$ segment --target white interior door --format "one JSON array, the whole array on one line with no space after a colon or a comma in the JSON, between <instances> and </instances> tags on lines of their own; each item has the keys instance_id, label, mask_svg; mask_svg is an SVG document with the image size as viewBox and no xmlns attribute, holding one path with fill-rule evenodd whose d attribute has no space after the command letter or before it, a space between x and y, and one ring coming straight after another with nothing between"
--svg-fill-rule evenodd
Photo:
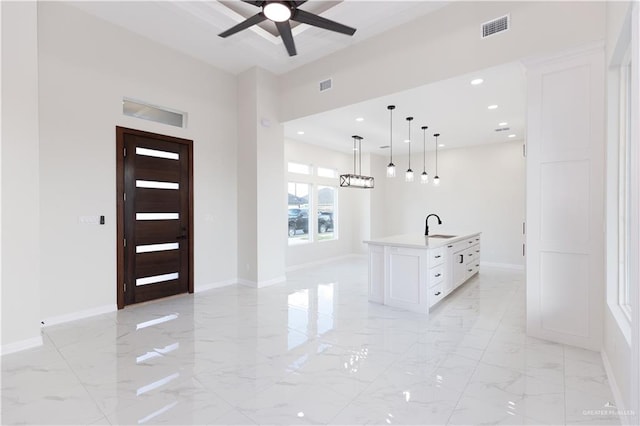
<instances>
[{"instance_id":1,"label":"white interior door","mask_svg":"<svg viewBox=\"0 0 640 426\"><path fill-rule=\"evenodd\" d=\"M527 77L528 82L527 167L527 250L526 254L527 286L527 333L533 336L600 351L602 336L604 293L604 161L605 154L604 55L602 46L551 60L528 64Z\"/></svg>"}]
</instances>

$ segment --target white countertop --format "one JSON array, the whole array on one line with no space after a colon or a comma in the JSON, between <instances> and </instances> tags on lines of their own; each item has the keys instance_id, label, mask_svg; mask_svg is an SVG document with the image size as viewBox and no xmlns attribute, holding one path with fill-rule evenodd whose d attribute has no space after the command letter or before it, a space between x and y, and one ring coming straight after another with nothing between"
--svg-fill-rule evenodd
<instances>
[{"instance_id":1,"label":"white countertop","mask_svg":"<svg viewBox=\"0 0 640 426\"><path fill-rule=\"evenodd\" d=\"M397 235L370 240L365 240L364 243L375 245L402 247L411 248L436 248L463 240L480 234L480 232L468 233L435 232L431 235L453 235L456 237L448 238L434 238L416 234L409 234Z\"/></svg>"}]
</instances>

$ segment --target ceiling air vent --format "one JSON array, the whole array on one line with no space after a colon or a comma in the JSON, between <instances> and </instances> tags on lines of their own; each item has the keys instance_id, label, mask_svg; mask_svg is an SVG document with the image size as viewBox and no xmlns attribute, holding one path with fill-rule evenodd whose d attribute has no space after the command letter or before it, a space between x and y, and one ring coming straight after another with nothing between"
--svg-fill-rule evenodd
<instances>
[{"instance_id":1,"label":"ceiling air vent","mask_svg":"<svg viewBox=\"0 0 640 426\"><path fill-rule=\"evenodd\" d=\"M510 15L506 15L488 22L483 23L481 27L482 33L482 38L485 38L494 34L508 30L510 27Z\"/></svg>"},{"instance_id":2,"label":"ceiling air vent","mask_svg":"<svg viewBox=\"0 0 640 426\"><path fill-rule=\"evenodd\" d=\"M500 128L496 128L495 131L497 132L501 132L510 130L510 128L508 127L504 127Z\"/></svg>"},{"instance_id":3,"label":"ceiling air vent","mask_svg":"<svg viewBox=\"0 0 640 426\"><path fill-rule=\"evenodd\" d=\"M332 79L328 79L323 81L322 80L319 84L319 88L321 93L322 92L328 90L332 88Z\"/></svg>"}]
</instances>

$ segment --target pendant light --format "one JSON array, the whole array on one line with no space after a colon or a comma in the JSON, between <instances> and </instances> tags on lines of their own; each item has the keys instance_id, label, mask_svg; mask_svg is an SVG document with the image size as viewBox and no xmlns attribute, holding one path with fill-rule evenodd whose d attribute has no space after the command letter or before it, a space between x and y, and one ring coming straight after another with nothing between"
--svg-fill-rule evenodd
<instances>
[{"instance_id":1,"label":"pendant light","mask_svg":"<svg viewBox=\"0 0 640 426\"><path fill-rule=\"evenodd\" d=\"M413 182L414 178L414 173L412 169L411 168L411 122L413 119L413 117L407 117L406 119L408 123L408 141L409 147L408 164L408 168L405 174L405 181L408 182Z\"/></svg>"},{"instance_id":2,"label":"pendant light","mask_svg":"<svg viewBox=\"0 0 640 426\"><path fill-rule=\"evenodd\" d=\"M393 143L392 120L392 112L395 108L395 106L394 105L390 105L386 107L390 112L390 162L387 167L387 177L391 178L396 176L396 172L395 167L392 160L393 148Z\"/></svg>"},{"instance_id":3,"label":"pendant light","mask_svg":"<svg viewBox=\"0 0 640 426\"><path fill-rule=\"evenodd\" d=\"M369 176L362 175L361 164L361 143L362 137L354 134L353 139L353 174L344 174L340 175L340 186L343 187L359 188L364 189L372 189L374 186L374 178Z\"/></svg>"},{"instance_id":4,"label":"pendant light","mask_svg":"<svg viewBox=\"0 0 640 426\"><path fill-rule=\"evenodd\" d=\"M438 133L434 134L435 140L435 160L436 158L435 164L436 168L435 175L433 181L434 186L439 186L440 182L440 179L438 175L438 143L437 139L440 135L441 134Z\"/></svg>"},{"instance_id":5,"label":"pendant light","mask_svg":"<svg viewBox=\"0 0 640 426\"><path fill-rule=\"evenodd\" d=\"M423 184L427 184L429 179L428 180L428 175L426 171L426 131L428 128L428 126L422 126L421 128L423 131L423 171L421 175L421 180L419 181Z\"/></svg>"}]
</instances>

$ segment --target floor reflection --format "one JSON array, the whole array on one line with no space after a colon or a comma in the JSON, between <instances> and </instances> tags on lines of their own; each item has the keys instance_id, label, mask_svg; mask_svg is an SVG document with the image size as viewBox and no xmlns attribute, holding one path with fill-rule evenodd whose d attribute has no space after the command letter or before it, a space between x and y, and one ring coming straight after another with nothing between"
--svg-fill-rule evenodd
<instances>
[{"instance_id":1,"label":"floor reflection","mask_svg":"<svg viewBox=\"0 0 640 426\"><path fill-rule=\"evenodd\" d=\"M600 354L525 336L524 276L521 272L487 268L450 297L428 317L367 302L367 260L351 259L289 273L285 284L258 289L234 286L128 307L122 311L43 329L44 347L2 357L2 424L447 424L563 424L575 423L620 424L606 404L613 400Z\"/></svg>"}]
</instances>

